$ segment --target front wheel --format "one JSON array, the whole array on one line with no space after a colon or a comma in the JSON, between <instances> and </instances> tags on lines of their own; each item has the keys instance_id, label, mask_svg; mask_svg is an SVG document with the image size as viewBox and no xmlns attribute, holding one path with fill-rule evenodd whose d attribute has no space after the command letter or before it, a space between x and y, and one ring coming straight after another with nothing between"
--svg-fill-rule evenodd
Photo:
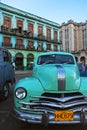
<instances>
[{"instance_id":1,"label":"front wheel","mask_svg":"<svg viewBox=\"0 0 87 130\"><path fill-rule=\"evenodd\" d=\"M9 95L9 84L7 83L5 83L1 92L0 93L0 99L3 100L7 99Z\"/></svg>"}]
</instances>

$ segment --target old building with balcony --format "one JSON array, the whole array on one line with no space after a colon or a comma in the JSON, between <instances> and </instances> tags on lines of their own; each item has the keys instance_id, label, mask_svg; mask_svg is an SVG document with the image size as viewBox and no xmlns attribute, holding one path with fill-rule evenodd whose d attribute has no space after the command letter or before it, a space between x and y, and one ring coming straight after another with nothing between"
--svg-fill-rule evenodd
<instances>
[{"instance_id":1,"label":"old building with balcony","mask_svg":"<svg viewBox=\"0 0 87 130\"><path fill-rule=\"evenodd\" d=\"M7 5L0 2L0 46L4 46L5 47L9 50L12 57L16 57L16 62L15 62L17 71L18 70L27 70L29 62L34 60L34 59L38 53L44 52L49 50L50 51L60 51L60 46L61 46L59 33L60 29L60 25L59 24L43 18L27 12L21 10Z\"/></svg>"},{"instance_id":2,"label":"old building with balcony","mask_svg":"<svg viewBox=\"0 0 87 130\"><path fill-rule=\"evenodd\" d=\"M83 63L87 65L87 21L86 21L83 23L77 23L72 20L70 20L66 23L62 23L62 25L60 27L60 35L62 42L62 50L64 51L73 53L75 55L77 62L85 62Z\"/></svg>"}]
</instances>

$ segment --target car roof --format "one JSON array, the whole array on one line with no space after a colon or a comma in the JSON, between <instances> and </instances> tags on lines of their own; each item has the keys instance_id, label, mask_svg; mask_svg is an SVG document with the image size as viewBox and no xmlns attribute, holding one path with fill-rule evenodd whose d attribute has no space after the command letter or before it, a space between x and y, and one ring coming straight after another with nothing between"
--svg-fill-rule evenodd
<instances>
[{"instance_id":1,"label":"car roof","mask_svg":"<svg viewBox=\"0 0 87 130\"><path fill-rule=\"evenodd\" d=\"M51 52L46 52L38 54L37 56L47 55L54 54L58 54L65 55L69 55L73 56L73 54L66 52L59 52L49 51Z\"/></svg>"}]
</instances>

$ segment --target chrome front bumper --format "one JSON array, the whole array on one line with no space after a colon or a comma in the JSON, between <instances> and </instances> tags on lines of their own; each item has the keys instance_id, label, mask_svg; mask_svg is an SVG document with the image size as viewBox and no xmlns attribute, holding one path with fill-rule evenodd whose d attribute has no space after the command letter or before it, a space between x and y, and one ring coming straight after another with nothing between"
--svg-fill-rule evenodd
<instances>
[{"instance_id":1,"label":"chrome front bumper","mask_svg":"<svg viewBox=\"0 0 87 130\"><path fill-rule=\"evenodd\" d=\"M81 108L74 110L73 109L74 115L74 120L72 121L55 121L54 118L54 113L49 112L46 110L45 109L41 115L40 113L38 114L37 112L33 113L29 112L29 111L25 113L15 109L14 107L13 112L14 116L18 119L22 121L27 122L33 124L41 124L45 125L52 124L87 124L87 108Z\"/></svg>"}]
</instances>

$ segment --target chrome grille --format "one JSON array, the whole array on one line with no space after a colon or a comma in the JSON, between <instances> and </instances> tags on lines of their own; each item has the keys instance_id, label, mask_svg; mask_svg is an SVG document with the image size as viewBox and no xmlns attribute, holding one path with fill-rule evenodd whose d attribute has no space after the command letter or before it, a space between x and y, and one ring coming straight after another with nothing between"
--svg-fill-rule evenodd
<instances>
[{"instance_id":1,"label":"chrome grille","mask_svg":"<svg viewBox=\"0 0 87 130\"><path fill-rule=\"evenodd\" d=\"M87 96L83 96L83 95L79 93L67 94L59 94L61 95L55 94L48 94L46 93L41 96L32 96L34 95L29 96L33 99L33 98L37 100L33 100L29 102L25 102L21 101L18 103L22 104L22 105L21 109L25 110L40 111L45 111L43 110L51 111L51 112L55 110L59 110L74 109L72 110L82 108L83 106L87 106L87 100L85 100L87 97ZM28 106L30 107L27 107Z\"/></svg>"}]
</instances>

